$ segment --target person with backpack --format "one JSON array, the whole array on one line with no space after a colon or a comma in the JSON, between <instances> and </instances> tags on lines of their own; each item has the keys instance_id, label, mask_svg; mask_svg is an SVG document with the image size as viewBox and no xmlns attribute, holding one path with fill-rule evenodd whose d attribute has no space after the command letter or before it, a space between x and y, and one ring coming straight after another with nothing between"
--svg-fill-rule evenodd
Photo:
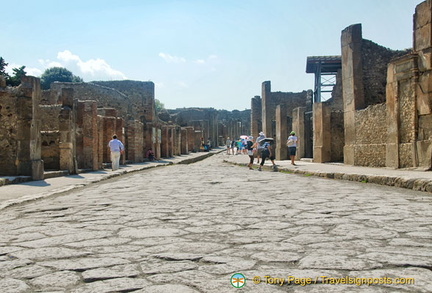
<instances>
[{"instance_id":1,"label":"person with backpack","mask_svg":"<svg viewBox=\"0 0 432 293\"><path fill-rule=\"evenodd\" d=\"M277 171L277 167L274 161L275 158L273 154L271 143L267 141L265 141L262 146L261 153L261 162L259 166L258 171L262 171L262 167L264 164L266 159L268 158L271 160L272 164L272 169L273 171Z\"/></svg>"},{"instance_id":2,"label":"person with backpack","mask_svg":"<svg viewBox=\"0 0 432 293\"><path fill-rule=\"evenodd\" d=\"M247 153L250 159L248 166L250 170L253 170L252 165L253 167L254 155L254 151L253 153L254 148L256 145L257 144L253 142L253 137L251 136L249 136L246 145Z\"/></svg>"}]
</instances>

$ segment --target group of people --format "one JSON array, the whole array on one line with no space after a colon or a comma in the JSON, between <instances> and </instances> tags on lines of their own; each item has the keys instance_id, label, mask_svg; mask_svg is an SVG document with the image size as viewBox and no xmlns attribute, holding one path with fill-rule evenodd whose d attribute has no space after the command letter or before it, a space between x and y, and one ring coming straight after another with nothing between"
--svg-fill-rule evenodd
<instances>
[{"instance_id":1,"label":"group of people","mask_svg":"<svg viewBox=\"0 0 432 293\"><path fill-rule=\"evenodd\" d=\"M255 157L257 158L257 164L259 164L258 170L261 171L266 159L270 159L272 163L272 169L277 172L277 167L274 161L275 160L274 151L273 146L274 148L273 138L266 138L264 133L260 132L256 140L254 141L252 136L242 137L236 140L231 140L228 136L226 143L227 154L247 154L250 159L248 166L251 171ZM291 131L286 143L288 150L288 154L291 160L291 164L295 166L295 159L297 147L298 139L294 131Z\"/></svg>"}]
</instances>

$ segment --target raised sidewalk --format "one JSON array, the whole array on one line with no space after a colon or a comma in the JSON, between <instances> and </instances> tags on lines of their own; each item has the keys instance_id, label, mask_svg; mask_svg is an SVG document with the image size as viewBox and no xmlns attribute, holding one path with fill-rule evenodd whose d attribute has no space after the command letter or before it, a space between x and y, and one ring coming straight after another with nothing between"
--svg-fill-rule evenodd
<instances>
[{"instance_id":1,"label":"raised sidewalk","mask_svg":"<svg viewBox=\"0 0 432 293\"><path fill-rule=\"evenodd\" d=\"M175 164L187 164L202 160L221 151L221 149L215 149L209 152L205 152L191 153L187 155L183 155L157 161L131 164L121 165L119 170L114 171L108 170L102 170L91 172L82 173L75 175L52 176L50 172L47 173L46 179L38 181L29 181L28 177L19 176L15 177L7 176L0 177L0 210L10 206L47 197L65 192L94 183L126 174L157 167ZM62 175L58 171L56 175Z\"/></svg>"},{"instance_id":2,"label":"raised sidewalk","mask_svg":"<svg viewBox=\"0 0 432 293\"><path fill-rule=\"evenodd\" d=\"M411 170L403 169L377 168L345 165L341 163L315 163L307 161L296 161L296 166L291 165L291 161L287 160L281 161L274 161L278 168L281 172L300 174L307 176L316 176L333 179L337 179L354 181L366 183L372 183L410 189L418 191L432 192L432 171L426 171L410 169ZM224 152L224 162L246 166L249 161L248 155L228 155ZM270 160L266 160L263 170L270 170L271 164ZM254 169L258 168L257 160L255 158L254 163Z\"/></svg>"},{"instance_id":3,"label":"raised sidewalk","mask_svg":"<svg viewBox=\"0 0 432 293\"><path fill-rule=\"evenodd\" d=\"M179 156L158 161L124 165L117 171L103 170L75 175L64 176L49 178L39 181L32 181L0 186L0 210L12 205L47 197L65 192L82 187L111 178L151 168L176 164L186 164L195 162L206 158L209 156L219 153L223 161L241 166L246 166L249 160L248 155L227 155L224 149L217 148L209 152L202 152ZM278 167L279 171L307 176L316 176L333 179L337 179L379 184L410 189L418 191L432 192L432 171L406 170L401 169L375 168L351 166L335 163L322 164L305 161L296 161L297 166L292 166L288 160L284 161L275 161ZM271 162L267 160L262 172L270 172ZM13 182L18 178L8 177L0 177L4 181ZM257 169L256 158L254 161L254 168Z\"/></svg>"}]
</instances>

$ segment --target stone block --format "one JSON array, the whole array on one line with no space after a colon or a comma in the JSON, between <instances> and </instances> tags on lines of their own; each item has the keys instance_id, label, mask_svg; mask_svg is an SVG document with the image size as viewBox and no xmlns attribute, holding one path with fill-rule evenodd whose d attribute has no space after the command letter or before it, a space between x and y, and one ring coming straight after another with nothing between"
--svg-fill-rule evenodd
<instances>
[{"instance_id":1,"label":"stone block","mask_svg":"<svg viewBox=\"0 0 432 293\"><path fill-rule=\"evenodd\" d=\"M354 165L354 161L355 149L353 145L345 145L344 148L344 164L350 165Z\"/></svg>"},{"instance_id":2,"label":"stone block","mask_svg":"<svg viewBox=\"0 0 432 293\"><path fill-rule=\"evenodd\" d=\"M422 27L418 28L414 31L414 49L415 51L419 51L430 48L432 46L431 41L431 25L427 25Z\"/></svg>"},{"instance_id":3,"label":"stone block","mask_svg":"<svg viewBox=\"0 0 432 293\"><path fill-rule=\"evenodd\" d=\"M420 167L428 170L432 168L432 142L429 140L424 140L422 141L418 141L417 140L416 145L418 160L418 167Z\"/></svg>"},{"instance_id":4,"label":"stone block","mask_svg":"<svg viewBox=\"0 0 432 293\"><path fill-rule=\"evenodd\" d=\"M44 162L41 160L33 160L31 161L32 171L32 180L43 180L44 178Z\"/></svg>"},{"instance_id":5,"label":"stone block","mask_svg":"<svg viewBox=\"0 0 432 293\"><path fill-rule=\"evenodd\" d=\"M431 2L429 1L424 1L416 6L415 10L414 19L414 29L417 29L427 25L429 25L432 23L431 6Z\"/></svg>"},{"instance_id":6,"label":"stone block","mask_svg":"<svg viewBox=\"0 0 432 293\"><path fill-rule=\"evenodd\" d=\"M432 112L431 108L432 102L432 71L427 71L419 75L418 82L415 86L415 94L417 98L417 110L419 115L426 115ZM412 81L414 87L414 80L413 82Z\"/></svg>"},{"instance_id":7,"label":"stone block","mask_svg":"<svg viewBox=\"0 0 432 293\"><path fill-rule=\"evenodd\" d=\"M418 59L417 57L418 63L418 70L421 72L425 71L430 70L432 69L432 48L428 48L417 52Z\"/></svg>"}]
</instances>

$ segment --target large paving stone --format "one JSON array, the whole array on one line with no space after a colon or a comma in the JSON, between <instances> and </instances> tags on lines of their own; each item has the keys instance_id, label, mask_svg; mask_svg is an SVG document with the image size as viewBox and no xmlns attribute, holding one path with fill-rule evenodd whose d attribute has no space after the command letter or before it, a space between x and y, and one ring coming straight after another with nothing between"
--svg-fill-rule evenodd
<instances>
[{"instance_id":1,"label":"large paving stone","mask_svg":"<svg viewBox=\"0 0 432 293\"><path fill-rule=\"evenodd\" d=\"M79 274L75 272L67 271L60 271L49 274L37 277L29 281L35 288L38 288L44 291L52 290L63 290L69 287L79 284L81 280L81 278Z\"/></svg>"},{"instance_id":2,"label":"large paving stone","mask_svg":"<svg viewBox=\"0 0 432 293\"><path fill-rule=\"evenodd\" d=\"M116 278L129 277L135 277L141 274L140 269L139 271L138 265L134 264L128 264L126 265L121 265L103 268L94 269L90 269L83 272L82 276L85 282L90 282L90 281L110 279Z\"/></svg>"},{"instance_id":3,"label":"large paving stone","mask_svg":"<svg viewBox=\"0 0 432 293\"><path fill-rule=\"evenodd\" d=\"M96 268L103 267L107 267L116 265L127 264L129 263L129 261L121 258L115 258L107 257L101 258L90 257L86 258L78 258L74 259L62 260L44 261L40 263L43 266L54 268L60 270L64 270L83 271Z\"/></svg>"},{"instance_id":4,"label":"large paving stone","mask_svg":"<svg viewBox=\"0 0 432 293\"><path fill-rule=\"evenodd\" d=\"M93 282L88 284L83 285L71 290L70 293L87 293L91 292L98 293L123 292L130 292L145 288L151 285L151 283L144 279L136 278L117 278L113 279Z\"/></svg>"}]
</instances>

